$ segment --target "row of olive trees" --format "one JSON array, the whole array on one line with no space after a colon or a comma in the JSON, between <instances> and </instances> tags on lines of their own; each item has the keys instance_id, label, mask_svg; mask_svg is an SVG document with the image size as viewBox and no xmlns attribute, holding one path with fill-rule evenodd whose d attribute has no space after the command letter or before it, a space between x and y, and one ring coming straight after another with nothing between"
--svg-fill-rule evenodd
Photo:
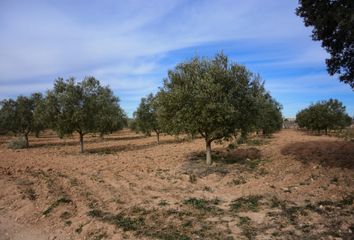
<instances>
[{"instance_id":1,"label":"row of olive trees","mask_svg":"<svg viewBox=\"0 0 354 240\"><path fill-rule=\"evenodd\" d=\"M48 91L45 97L39 93L32 94L30 97L20 96L15 100L9 99L1 101L0 118L0 127L3 131L23 135L26 142L26 147L29 147L28 135L33 132L37 134L46 128L53 129L61 137L72 134L75 132L79 133L81 153L84 151L84 134L93 133L106 134L116 130L122 129L126 124L126 116L119 104L119 99L113 95L112 90L108 87L101 86L99 81L92 77L87 77L81 82L75 82L75 78L70 78L66 80L59 78L55 81L53 89Z\"/></svg>"},{"instance_id":2,"label":"row of olive trees","mask_svg":"<svg viewBox=\"0 0 354 240\"><path fill-rule=\"evenodd\" d=\"M255 75L244 66L235 63L231 63L223 53L217 55L212 59L194 57L192 60L177 65L175 69L169 71L162 88L154 97L151 93L148 97L142 99L140 104L134 115L134 121L130 123L134 129L149 135L152 131L156 132L158 142L160 132L174 135L184 133L194 136L198 134L204 138L206 146L206 163L211 165L211 143L216 140L228 139L234 136L240 135L241 139L245 139L248 133L255 131L261 131L265 134L270 134L280 129L282 125L281 105L275 101L265 89L259 75Z\"/></svg>"},{"instance_id":3,"label":"row of olive trees","mask_svg":"<svg viewBox=\"0 0 354 240\"><path fill-rule=\"evenodd\" d=\"M309 130L319 132L323 130L327 133L328 130L342 129L350 125L353 119L346 113L345 106L339 101L335 99L329 99L331 100L318 102L315 104L313 104L297 113L296 117L296 121L300 128L305 128Z\"/></svg>"}]
</instances>

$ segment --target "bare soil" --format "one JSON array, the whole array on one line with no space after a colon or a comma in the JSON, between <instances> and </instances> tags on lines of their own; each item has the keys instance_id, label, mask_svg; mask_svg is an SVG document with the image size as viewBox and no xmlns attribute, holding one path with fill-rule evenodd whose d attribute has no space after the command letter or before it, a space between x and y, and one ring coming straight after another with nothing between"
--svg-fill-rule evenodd
<instances>
[{"instance_id":1,"label":"bare soil","mask_svg":"<svg viewBox=\"0 0 354 240\"><path fill-rule=\"evenodd\" d=\"M155 137L146 137L124 130L101 139L93 136L85 138L85 153L80 155L78 137L60 139L52 134L46 134L38 138L30 138L31 148L19 150L8 149L6 143L10 137L0 138L0 240L23 239L171 239L354 239L354 142L347 142L334 137L314 136L295 130L284 130L269 139L256 139L235 148L227 147L229 143L213 144L214 165L206 166L204 162L204 143L202 139L187 139L162 136L160 145L155 144Z\"/></svg>"}]
</instances>

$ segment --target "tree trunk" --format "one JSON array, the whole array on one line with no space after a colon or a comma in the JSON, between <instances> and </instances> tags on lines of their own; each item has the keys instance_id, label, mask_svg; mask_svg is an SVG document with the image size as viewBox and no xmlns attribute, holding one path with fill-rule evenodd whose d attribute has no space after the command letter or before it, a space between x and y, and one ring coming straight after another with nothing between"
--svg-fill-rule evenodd
<instances>
[{"instance_id":1,"label":"tree trunk","mask_svg":"<svg viewBox=\"0 0 354 240\"><path fill-rule=\"evenodd\" d=\"M246 141L247 137L247 132L245 131L241 131L241 139L244 141Z\"/></svg>"},{"instance_id":2,"label":"tree trunk","mask_svg":"<svg viewBox=\"0 0 354 240\"><path fill-rule=\"evenodd\" d=\"M78 133L80 134L80 152L83 153L84 152L84 148L83 135L82 133Z\"/></svg>"},{"instance_id":3,"label":"tree trunk","mask_svg":"<svg viewBox=\"0 0 354 240\"><path fill-rule=\"evenodd\" d=\"M26 143L26 148L30 147L29 146L29 144L28 133L26 134L24 134L24 136Z\"/></svg>"},{"instance_id":4,"label":"tree trunk","mask_svg":"<svg viewBox=\"0 0 354 240\"><path fill-rule=\"evenodd\" d=\"M159 131L154 131L156 132L157 140L157 144L161 143L160 142L160 135Z\"/></svg>"},{"instance_id":5,"label":"tree trunk","mask_svg":"<svg viewBox=\"0 0 354 240\"><path fill-rule=\"evenodd\" d=\"M211 153L211 142L210 140L206 140L206 163L207 165L211 165L212 164Z\"/></svg>"}]
</instances>

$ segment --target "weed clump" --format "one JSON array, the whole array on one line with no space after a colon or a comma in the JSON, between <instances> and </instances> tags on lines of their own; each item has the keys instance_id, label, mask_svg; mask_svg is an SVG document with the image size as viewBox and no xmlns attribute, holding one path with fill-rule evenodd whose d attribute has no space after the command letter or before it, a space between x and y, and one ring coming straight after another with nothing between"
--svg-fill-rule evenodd
<instances>
[{"instance_id":1,"label":"weed clump","mask_svg":"<svg viewBox=\"0 0 354 240\"><path fill-rule=\"evenodd\" d=\"M250 195L250 196L238 198L238 199L232 201L230 205L230 210L235 212L246 211L251 211L256 212L257 210L258 212L259 202L263 197L259 195Z\"/></svg>"},{"instance_id":2,"label":"weed clump","mask_svg":"<svg viewBox=\"0 0 354 240\"><path fill-rule=\"evenodd\" d=\"M122 213L116 214L116 215L109 213L101 211L101 210L94 209L88 212L88 216L96 218L105 222L107 222L117 226L125 231L134 231L138 230L139 226L140 225L144 224L144 220L141 218L134 219L129 217L124 216Z\"/></svg>"},{"instance_id":3,"label":"weed clump","mask_svg":"<svg viewBox=\"0 0 354 240\"><path fill-rule=\"evenodd\" d=\"M216 198L212 200L208 200L196 198L189 198L183 201L183 203L187 205L190 205L197 209L202 210L208 211L213 210L215 210L215 205L218 205L220 202L220 200Z\"/></svg>"},{"instance_id":4,"label":"weed clump","mask_svg":"<svg viewBox=\"0 0 354 240\"><path fill-rule=\"evenodd\" d=\"M265 145L269 143L269 140L265 139L256 138L254 139L248 139L246 142L247 145L254 146L258 146Z\"/></svg>"},{"instance_id":5,"label":"weed clump","mask_svg":"<svg viewBox=\"0 0 354 240\"><path fill-rule=\"evenodd\" d=\"M162 200L157 204L160 206L166 206L170 204L166 201L166 200Z\"/></svg>"},{"instance_id":6,"label":"weed clump","mask_svg":"<svg viewBox=\"0 0 354 240\"><path fill-rule=\"evenodd\" d=\"M32 201L35 201L37 198L38 197L34 189L30 187L28 188L26 188L22 193L24 194L24 198L27 198Z\"/></svg>"},{"instance_id":7,"label":"weed clump","mask_svg":"<svg viewBox=\"0 0 354 240\"><path fill-rule=\"evenodd\" d=\"M43 215L47 216L50 213L57 207L62 203L70 203L73 201L66 196L62 196L60 197L46 209L43 213Z\"/></svg>"},{"instance_id":8,"label":"weed clump","mask_svg":"<svg viewBox=\"0 0 354 240\"><path fill-rule=\"evenodd\" d=\"M246 183L247 182L245 178L242 176L238 177L240 178L234 179L230 182L228 183L231 185L241 185Z\"/></svg>"}]
</instances>

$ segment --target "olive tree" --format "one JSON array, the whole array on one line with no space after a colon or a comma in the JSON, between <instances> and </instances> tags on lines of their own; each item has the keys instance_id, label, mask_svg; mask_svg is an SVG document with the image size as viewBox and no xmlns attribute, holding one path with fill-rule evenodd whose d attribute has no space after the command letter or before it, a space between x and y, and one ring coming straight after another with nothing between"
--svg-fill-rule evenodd
<instances>
[{"instance_id":1,"label":"olive tree","mask_svg":"<svg viewBox=\"0 0 354 240\"><path fill-rule=\"evenodd\" d=\"M14 120L16 119L16 109L17 105L15 100L11 99L6 99L1 101L0 116L0 126L4 134L11 132L15 133L17 132L17 128L16 123Z\"/></svg>"},{"instance_id":2,"label":"olive tree","mask_svg":"<svg viewBox=\"0 0 354 240\"><path fill-rule=\"evenodd\" d=\"M263 135L268 135L280 130L282 128L283 120L282 114L281 112L282 106L268 93L264 87L264 82L254 82L252 89L253 95L256 102L257 109L258 110L254 111L255 115L254 120L255 124L254 127L257 132L262 131Z\"/></svg>"},{"instance_id":3,"label":"olive tree","mask_svg":"<svg viewBox=\"0 0 354 240\"><path fill-rule=\"evenodd\" d=\"M296 121L301 128L305 128L309 130L316 131L320 132L322 130L326 131L336 129L341 129L351 124L351 120L350 116L346 113L345 106L339 101L335 99L329 99L331 100L317 102L316 104L313 104L297 113L296 117Z\"/></svg>"},{"instance_id":4,"label":"olive tree","mask_svg":"<svg viewBox=\"0 0 354 240\"><path fill-rule=\"evenodd\" d=\"M8 132L12 132L23 136L25 140L26 147L29 147L29 142L28 137L31 132L35 132L40 131L44 129L44 125L43 123L35 112L37 111L43 100L42 94L38 93L34 93L29 97L24 96L20 96L15 100L9 99L1 101L0 118L0 124L1 128Z\"/></svg>"},{"instance_id":5,"label":"olive tree","mask_svg":"<svg viewBox=\"0 0 354 240\"><path fill-rule=\"evenodd\" d=\"M44 129L48 127L47 121L47 117L45 101L45 97L40 93L33 93L31 96L34 105L33 118L34 118L33 131L34 132L36 137L39 137L40 131L41 133Z\"/></svg>"},{"instance_id":6,"label":"olive tree","mask_svg":"<svg viewBox=\"0 0 354 240\"><path fill-rule=\"evenodd\" d=\"M137 130L149 136L152 131L156 133L157 141L158 144L159 142L159 137L161 132L161 128L158 122L157 115L157 101L158 101L157 97L152 94L149 94L146 98L142 98L140 103L137 109L134 113L134 118Z\"/></svg>"},{"instance_id":7,"label":"olive tree","mask_svg":"<svg viewBox=\"0 0 354 240\"><path fill-rule=\"evenodd\" d=\"M46 102L50 125L61 137L76 132L79 134L80 142L80 149L82 153L84 150L84 136L89 133L96 133L105 134L123 128L126 122L126 117L124 112L120 107L118 97L114 96L110 88L101 86L99 81L93 77L87 77L81 82L76 83L74 78L70 78L66 80L59 78L55 81L54 88L53 90L48 91Z\"/></svg>"},{"instance_id":8,"label":"olive tree","mask_svg":"<svg viewBox=\"0 0 354 240\"><path fill-rule=\"evenodd\" d=\"M216 140L226 139L230 137L234 134L236 129L240 129L241 132L247 133L251 128L250 120L256 107L253 97L251 95L251 86L257 80L257 76L253 74L243 66L235 63L230 63L228 59L224 54L221 53L216 55L213 59L202 58L196 57L191 60L177 65L175 69L169 71L167 79L164 80L164 85L158 94L158 119L163 131L171 134L186 133L194 135L199 134L204 138L206 146L206 163L211 165L211 143Z\"/></svg>"},{"instance_id":9,"label":"olive tree","mask_svg":"<svg viewBox=\"0 0 354 240\"><path fill-rule=\"evenodd\" d=\"M265 135L269 135L275 132L280 130L282 128L283 120L282 114L281 111L282 106L273 98L269 95L268 94L264 97L264 101L261 107L261 114L259 119L259 123L258 127L261 129L263 134Z\"/></svg>"},{"instance_id":10,"label":"olive tree","mask_svg":"<svg viewBox=\"0 0 354 240\"><path fill-rule=\"evenodd\" d=\"M136 121L134 118L130 118L127 120L128 126L128 127L130 130L136 132L134 133L139 133L139 132Z\"/></svg>"}]
</instances>

